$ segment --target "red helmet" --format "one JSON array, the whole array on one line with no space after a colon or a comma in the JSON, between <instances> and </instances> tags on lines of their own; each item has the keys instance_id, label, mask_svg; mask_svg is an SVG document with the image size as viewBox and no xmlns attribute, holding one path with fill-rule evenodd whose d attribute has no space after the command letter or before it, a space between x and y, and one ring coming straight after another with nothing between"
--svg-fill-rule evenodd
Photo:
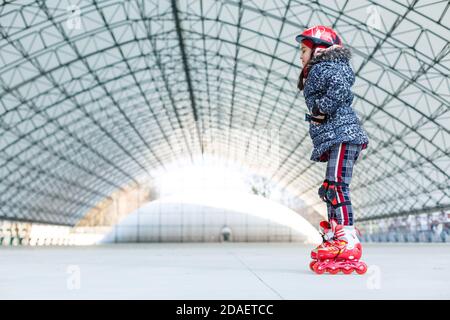
<instances>
[{"instance_id":1,"label":"red helmet","mask_svg":"<svg viewBox=\"0 0 450 320\"><path fill-rule=\"evenodd\" d=\"M319 46L328 47L336 44L338 45L342 45L342 42L340 38L337 34L332 28L320 25L318 26L314 26L307 29L299 35L296 36L296 41L300 43L305 40L311 41L314 46Z\"/></svg>"}]
</instances>

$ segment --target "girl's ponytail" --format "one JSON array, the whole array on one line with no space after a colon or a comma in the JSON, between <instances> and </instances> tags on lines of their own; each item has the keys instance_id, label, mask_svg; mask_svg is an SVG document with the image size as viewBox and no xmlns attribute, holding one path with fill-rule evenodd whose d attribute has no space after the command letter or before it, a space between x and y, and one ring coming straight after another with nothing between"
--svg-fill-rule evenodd
<instances>
[{"instance_id":1,"label":"girl's ponytail","mask_svg":"<svg viewBox=\"0 0 450 320\"><path fill-rule=\"evenodd\" d=\"M313 57L315 52L316 46L313 46L311 50L311 56L307 64L303 67L299 76L297 87L300 91L303 91L304 87L304 84L308 75L310 66L310 63L309 63Z\"/></svg>"},{"instance_id":2,"label":"girl's ponytail","mask_svg":"<svg viewBox=\"0 0 450 320\"><path fill-rule=\"evenodd\" d=\"M304 87L304 82L305 76L304 78L304 73L306 69L306 67L304 67L301 71L299 77L297 85L297 88L301 91L303 91Z\"/></svg>"}]
</instances>

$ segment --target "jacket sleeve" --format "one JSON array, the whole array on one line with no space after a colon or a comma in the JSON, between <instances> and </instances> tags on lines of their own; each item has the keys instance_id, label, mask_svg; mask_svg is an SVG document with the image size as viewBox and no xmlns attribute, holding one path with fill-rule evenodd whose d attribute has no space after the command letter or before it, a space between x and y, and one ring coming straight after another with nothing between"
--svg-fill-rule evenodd
<instances>
[{"instance_id":1,"label":"jacket sleeve","mask_svg":"<svg viewBox=\"0 0 450 320\"><path fill-rule=\"evenodd\" d=\"M326 90L323 96L315 100L315 104L313 108L313 114L317 113L332 114L336 111L338 107L344 103L344 102L353 98L353 94L351 91L351 85L346 80L343 74L343 70L337 67L331 66L326 66L323 71L322 76L324 80L325 84Z\"/></svg>"}]
</instances>

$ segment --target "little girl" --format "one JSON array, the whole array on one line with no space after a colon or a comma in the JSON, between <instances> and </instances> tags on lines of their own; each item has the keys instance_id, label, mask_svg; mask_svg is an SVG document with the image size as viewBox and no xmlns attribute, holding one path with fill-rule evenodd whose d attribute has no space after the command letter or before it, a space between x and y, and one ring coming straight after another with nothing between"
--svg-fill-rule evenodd
<instances>
[{"instance_id":1,"label":"little girl","mask_svg":"<svg viewBox=\"0 0 450 320\"><path fill-rule=\"evenodd\" d=\"M303 67L299 78L298 87L304 94L307 107L310 113L306 115L306 120L310 122L309 132L314 146L311 160L319 162L328 162L325 179L318 191L319 197L327 203L328 215L328 221L321 222L320 227L324 242L311 252L312 261L310 267L317 273L329 272L334 273L341 271L345 273L351 273L354 269L359 273L366 273L367 265L359 261L362 253L362 248L353 225L353 212L351 203L349 186L351 181L353 167L361 151L367 147L369 142L366 134L352 107L353 95L351 88L355 80L355 76L349 62L351 55L351 51L343 46L340 38L333 29L323 26L315 26L306 30L295 38L301 45L301 59Z\"/></svg>"}]
</instances>

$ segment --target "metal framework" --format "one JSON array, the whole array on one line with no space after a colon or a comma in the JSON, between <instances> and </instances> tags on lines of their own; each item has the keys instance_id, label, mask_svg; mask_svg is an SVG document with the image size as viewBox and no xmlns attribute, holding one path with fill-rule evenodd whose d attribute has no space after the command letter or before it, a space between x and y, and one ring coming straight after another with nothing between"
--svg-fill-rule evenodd
<instances>
[{"instance_id":1,"label":"metal framework","mask_svg":"<svg viewBox=\"0 0 450 320\"><path fill-rule=\"evenodd\" d=\"M300 64L298 47L293 38L301 29L316 24L329 25L336 29L353 52L352 65L356 74L354 107L370 137L369 147L355 169L352 185L352 200L360 220L450 208L450 82L450 13L448 1L429 0L359 1L233 0L157 1L144 0L128 1L79 1L68 7L68 1L24 1L3 3L0 10L0 218L73 225L95 204L126 184L140 182L141 177L151 177L152 170L181 157L193 158L199 154L212 154L237 161L250 167L276 163L272 170L261 171L269 178L294 192L311 206L319 208L322 204L316 194L324 175L324 165L310 162L311 145L307 124L303 120L306 107L296 88ZM250 138L269 128L279 132L279 153L255 157L250 146Z\"/></svg>"}]
</instances>

